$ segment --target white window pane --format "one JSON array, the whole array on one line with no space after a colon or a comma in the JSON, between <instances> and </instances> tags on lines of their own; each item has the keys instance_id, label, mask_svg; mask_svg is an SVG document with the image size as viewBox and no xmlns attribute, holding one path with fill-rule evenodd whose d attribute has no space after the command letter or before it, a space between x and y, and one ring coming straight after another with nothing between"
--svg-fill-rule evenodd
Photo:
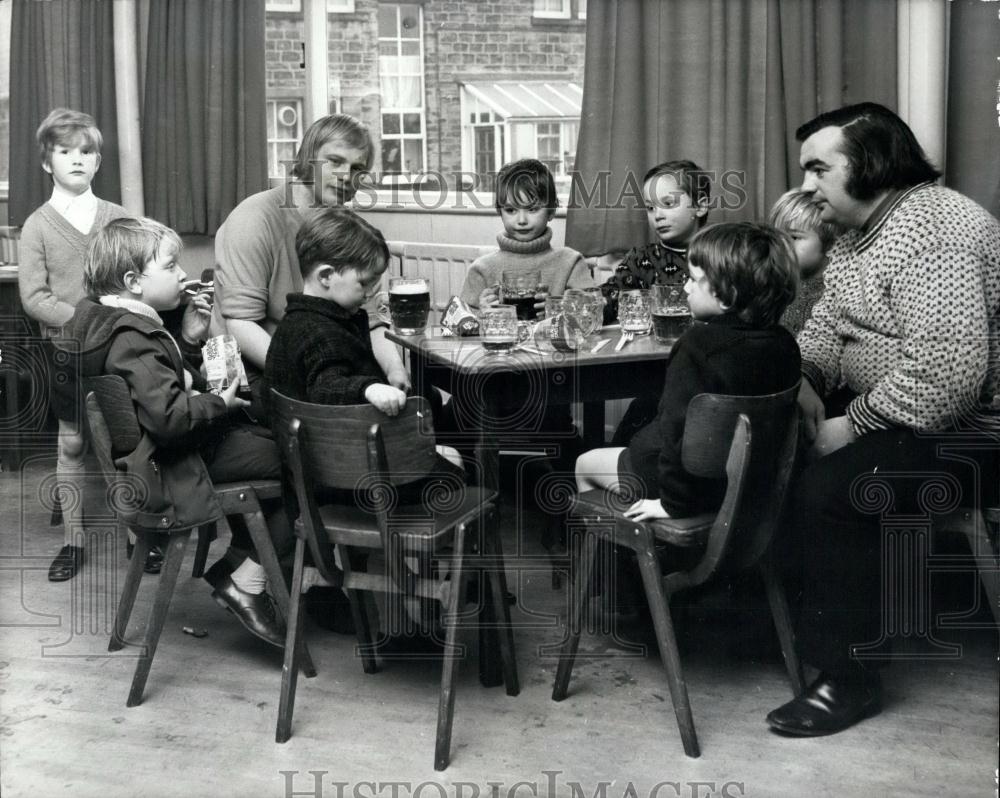
<instances>
[{"instance_id":1,"label":"white window pane","mask_svg":"<svg viewBox=\"0 0 1000 798\"><path fill-rule=\"evenodd\" d=\"M404 170L408 172L418 172L423 171L422 144L422 140L404 140Z\"/></svg>"}]
</instances>

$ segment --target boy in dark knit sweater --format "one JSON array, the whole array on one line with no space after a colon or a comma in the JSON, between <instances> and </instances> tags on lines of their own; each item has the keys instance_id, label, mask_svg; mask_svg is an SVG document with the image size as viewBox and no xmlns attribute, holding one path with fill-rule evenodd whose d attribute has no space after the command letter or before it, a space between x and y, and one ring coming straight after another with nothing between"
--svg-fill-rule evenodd
<instances>
[{"instance_id":1,"label":"boy in dark knit sweater","mask_svg":"<svg viewBox=\"0 0 1000 798\"><path fill-rule=\"evenodd\" d=\"M725 491L725 479L709 480L692 476L682 467L681 450L688 402L697 394L761 395L784 391L799 381L800 356L793 336L777 322L796 292L797 270L792 246L787 236L769 227L749 222L711 225L693 239L689 252L688 278L685 289L696 324L680 337L669 356L657 417L635 435L627 448L606 448L589 451L577 459L576 476L579 491L604 488L620 492L640 486L641 496L625 513L637 521L669 517L682 517L718 509Z\"/></svg>"},{"instance_id":2,"label":"boy in dark knit sweater","mask_svg":"<svg viewBox=\"0 0 1000 798\"><path fill-rule=\"evenodd\" d=\"M262 397L269 410L271 387L292 398L318 404L348 405L369 402L385 414L395 417L406 404L407 393L391 385L373 353L367 312L362 307L377 289L388 264L388 249L381 232L350 210L329 206L303 224L296 237L296 250L304 281L303 292L288 294L286 315L278 325L268 349L264 372ZM439 446L439 454L459 466L461 459L456 451Z\"/></svg>"},{"instance_id":3,"label":"boy in dark knit sweater","mask_svg":"<svg viewBox=\"0 0 1000 798\"><path fill-rule=\"evenodd\" d=\"M296 250L303 279L303 293L288 293L285 315L277 326L268 349L262 381L262 404L269 412L272 387L288 397L316 404L345 405L370 403L388 416L395 416L406 406L407 394L389 383L373 352L367 311L362 307L376 291L388 264L389 252L381 232L348 209L328 206L303 224L296 237ZM398 487L397 500L403 504L419 504L429 485L436 480L453 484L464 479L461 456L451 447L438 446L438 464L429 476ZM404 606L421 625L433 614L423 602L407 599ZM358 500L350 491L324 489L321 502L350 503ZM340 595L331 597L334 608L345 601ZM321 579L315 579L314 585L324 587ZM395 635L400 629L387 629Z\"/></svg>"}]
</instances>

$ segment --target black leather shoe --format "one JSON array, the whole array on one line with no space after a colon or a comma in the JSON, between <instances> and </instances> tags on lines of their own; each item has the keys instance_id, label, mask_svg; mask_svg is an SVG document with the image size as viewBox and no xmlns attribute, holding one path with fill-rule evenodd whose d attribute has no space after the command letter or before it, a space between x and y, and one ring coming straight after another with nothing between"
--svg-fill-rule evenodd
<instances>
[{"instance_id":1,"label":"black leather shoe","mask_svg":"<svg viewBox=\"0 0 1000 798\"><path fill-rule=\"evenodd\" d=\"M83 565L85 557L83 548L67 544L62 547L50 566L48 573L48 580L52 582L59 582L71 580L79 572Z\"/></svg>"},{"instance_id":2,"label":"black leather shoe","mask_svg":"<svg viewBox=\"0 0 1000 798\"><path fill-rule=\"evenodd\" d=\"M819 736L837 733L868 717L878 714L881 709L881 688L877 678L856 682L838 681L822 673L818 678L803 694L768 714L767 721L773 730L784 734L796 736Z\"/></svg>"},{"instance_id":3,"label":"black leather shoe","mask_svg":"<svg viewBox=\"0 0 1000 798\"><path fill-rule=\"evenodd\" d=\"M155 575L161 573L164 556L161 547L154 544L150 549L147 555L143 570L145 573ZM134 545L131 541L127 541L126 548L127 558L131 560L134 550Z\"/></svg>"},{"instance_id":4,"label":"black leather shoe","mask_svg":"<svg viewBox=\"0 0 1000 798\"><path fill-rule=\"evenodd\" d=\"M227 575L212 593L213 598L223 607L231 611L245 628L259 638L282 649L285 643L285 625L276 618L273 604L266 593L252 594L241 590L232 580L231 576Z\"/></svg>"}]
</instances>

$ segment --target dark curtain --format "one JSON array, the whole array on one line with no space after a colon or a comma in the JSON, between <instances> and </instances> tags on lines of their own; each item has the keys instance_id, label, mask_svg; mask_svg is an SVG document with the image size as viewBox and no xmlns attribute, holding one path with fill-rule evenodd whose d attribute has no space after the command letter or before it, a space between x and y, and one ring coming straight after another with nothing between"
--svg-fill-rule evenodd
<instances>
[{"instance_id":1,"label":"dark curtain","mask_svg":"<svg viewBox=\"0 0 1000 798\"><path fill-rule=\"evenodd\" d=\"M953 0L951 4L948 86L947 146L945 173L946 184L975 200L1000 218L1000 126L998 122L1000 75L1000 22L997 3L985 3L978 0Z\"/></svg>"},{"instance_id":2,"label":"dark curtain","mask_svg":"<svg viewBox=\"0 0 1000 798\"><path fill-rule=\"evenodd\" d=\"M144 101L142 118L143 168L146 213L181 233L214 234L233 207L245 197L267 187L264 37L264 0L159 0L150 4Z\"/></svg>"},{"instance_id":3,"label":"dark curtain","mask_svg":"<svg viewBox=\"0 0 1000 798\"><path fill-rule=\"evenodd\" d=\"M896 0L604 0L588 5L587 51L581 129L577 152L577 176L573 186L567 222L567 244L589 256L624 249L649 240L640 192L642 176L651 165L667 160L689 158L714 175L712 221L761 218L780 194L799 182L798 149L793 130L820 111L867 98L896 107Z\"/></svg>"},{"instance_id":4,"label":"dark curtain","mask_svg":"<svg viewBox=\"0 0 1000 798\"><path fill-rule=\"evenodd\" d=\"M37 127L53 108L66 107L92 114L103 136L102 162L93 184L94 194L109 201L120 202L114 67L112 3L107 0L13 0L10 57L10 119L9 224L20 226L31 212L49 198L52 189L51 178L42 169L35 139Z\"/></svg>"}]
</instances>

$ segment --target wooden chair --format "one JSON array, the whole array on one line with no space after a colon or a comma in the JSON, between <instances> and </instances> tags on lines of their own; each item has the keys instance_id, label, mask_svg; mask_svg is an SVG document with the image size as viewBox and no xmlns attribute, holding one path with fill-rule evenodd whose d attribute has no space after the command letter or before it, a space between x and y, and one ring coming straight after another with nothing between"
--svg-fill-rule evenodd
<instances>
[{"instance_id":1,"label":"wooden chair","mask_svg":"<svg viewBox=\"0 0 1000 798\"><path fill-rule=\"evenodd\" d=\"M371 405L327 406L296 401L272 390L273 427L291 476L300 513L295 525L296 545L286 648L276 739L280 743L289 740L296 688L296 661L301 630L299 591L307 546L318 569L331 584L342 584L349 597L358 638L360 658L366 674L377 670L366 600L374 592L441 602L446 635L439 704L434 766L438 771L448 767L454 703L457 616L464 598L464 563L467 525L484 521L494 508L495 491L455 484L427 493L422 505L392 506L391 497L394 487L427 475L437 460L430 409L424 398L409 398L405 409L396 417L387 417ZM490 600L501 626L500 645L503 670L508 696L519 693L501 548L491 533L482 534L484 555L489 558ZM317 505L315 488L362 491L364 507L354 503ZM385 561L384 574L366 571L367 554L380 552ZM450 562L449 574L433 577L432 562ZM413 557L425 565L416 573L406 561ZM342 573L335 562L334 548L338 549Z\"/></svg>"},{"instance_id":2,"label":"wooden chair","mask_svg":"<svg viewBox=\"0 0 1000 798\"><path fill-rule=\"evenodd\" d=\"M793 464L797 438L797 386L781 393L755 397L700 394L688 406L682 450L684 467L693 475L711 478L728 477L727 490L719 512L644 523L625 518L623 514L632 501L599 489L579 494L572 512L585 531L584 549L577 563L568 635L562 646L552 697L556 702L565 698L581 633L581 626L598 538L635 550L686 755L696 758L700 753L669 609L669 601L673 593L702 584L717 574L739 572L756 566L763 578L787 669L796 695L804 689L801 668L796 652L788 605L769 556L769 546L780 515ZM655 548L658 541L694 557L694 565L663 573Z\"/></svg>"},{"instance_id":3,"label":"wooden chair","mask_svg":"<svg viewBox=\"0 0 1000 798\"><path fill-rule=\"evenodd\" d=\"M166 533L135 528L137 539L124 583L108 651L119 651L125 644L125 633L143 573L143 566L150 547L165 540L163 565L126 705L132 708L140 703L192 529ZM128 387L121 377L110 375L85 379L87 415L91 441L108 485L109 503L113 508L118 501L126 500L133 487L115 465L115 459L134 450L140 439L140 431ZM284 578L265 523L260 501L281 496L281 483L276 480L261 480L244 483L230 483L213 486L225 516L241 516L246 525L269 578L271 590L281 612L287 617L289 609L289 598ZM202 572L214 529L213 525L198 528L199 542L194 571L197 576ZM308 677L315 676L315 669L303 642L299 661Z\"/></svg>"},{"instance_id":4,"label":"wooden chair","mask_svg":"<svg viewBox=\"0 0 1000 798\"><path fill-rule=\"evenodd\" d=\"M984 594L990 606L994 623L1000 631L1000 558L998 554L998 534L1000 530L1000 507L986 507L964 506L934 522L935 535L950 532L961 534L966 540L970 549L971 561L961 557L950 557L940 564L941 570L956 570L975 567ZM967 625L980 608L978 593L975 604L966 612L944 614L940 620L943 626ZM939 567L936 561L934 567Z\"/></svg>"}]
</instances>

